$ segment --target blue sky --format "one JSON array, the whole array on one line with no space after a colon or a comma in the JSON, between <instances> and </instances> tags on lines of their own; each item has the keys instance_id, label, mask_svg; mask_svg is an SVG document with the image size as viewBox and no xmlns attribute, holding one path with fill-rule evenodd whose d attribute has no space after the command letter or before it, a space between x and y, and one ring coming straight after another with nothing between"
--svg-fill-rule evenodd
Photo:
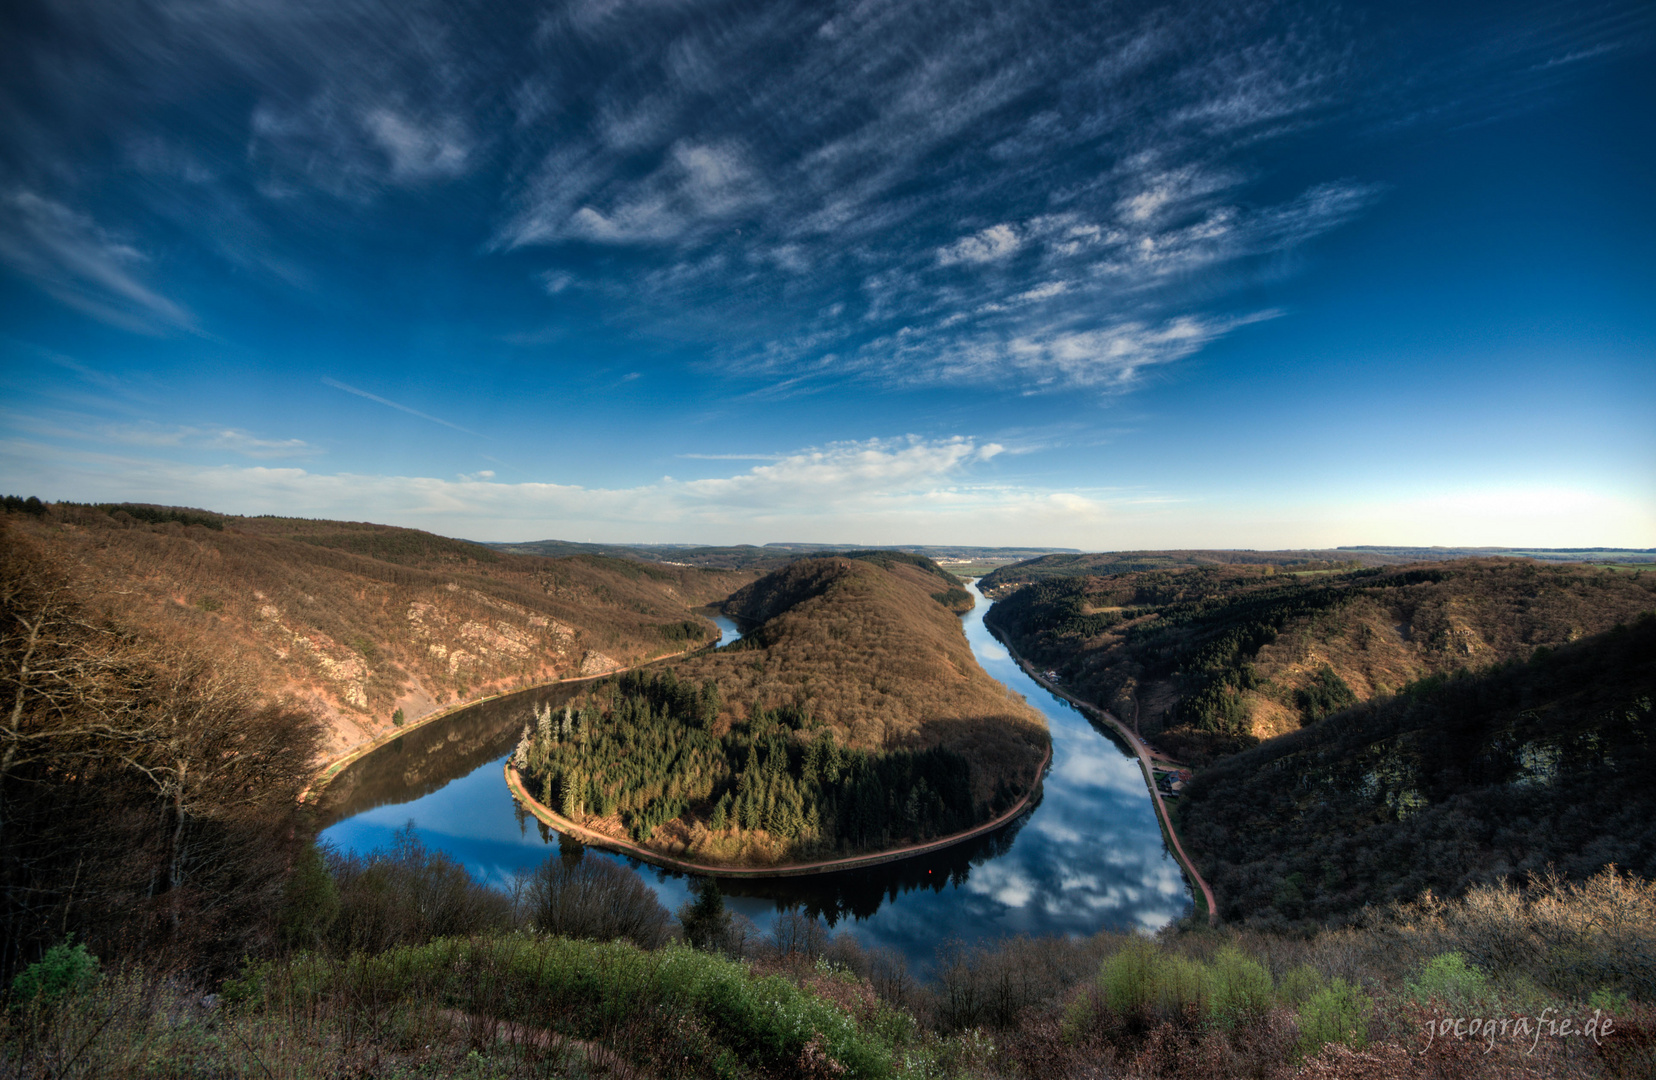
<instances>
[{"instance_id":1,"label":"blue sky","mask_svg":"<svg viewBox=\"0 0 1656 1080\"><path fill-rule=\"evenodd\" d=\"M0 487L49 498L140 501L400 523L478 539L1015 544L1093 548L1370 544L1656 545L1656 21L1646 3L1349 4L741 3L609 0L503 5L290 0L22 3L0 15Z\"/></svg>"}]
</instances>

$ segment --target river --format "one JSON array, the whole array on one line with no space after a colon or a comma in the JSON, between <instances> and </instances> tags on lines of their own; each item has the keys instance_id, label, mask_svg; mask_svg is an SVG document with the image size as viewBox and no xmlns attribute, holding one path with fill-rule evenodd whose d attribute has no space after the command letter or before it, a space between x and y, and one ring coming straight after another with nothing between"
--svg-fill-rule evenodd
<instances>
[{"instance_id":1,"label":"river","mask_svg":"<svg viewBox=\"0 0 1656 1080\"><path fill-rule=\"evenodd\" d=\"M723 880L727 906L768 930L778 911L795 907L819 916L869 947L893 948L921 965L929 962L939 944L1025 934L1089 934L1101 929L1157 929L1191 910L1190 892L1176 862L1165 847L1141 770L1128 750L1026 675L982 623L987 604L973 583L969 587L978 603L962 620L977 661L993 676L1028 699L1049 720L1054 754L1038 802L1016 820L992 833L938 853L857 871L764 881ZM503 764L536 706L563 702L582 689L560 685L489 701L416 730L354 763L325 792L323 842L358 853L388 846L395 831L411 824L423 843L458 860L479 880L500 885L557 852L563 841L518 807L503 783ZM638 870L670 911L688 899L690 878L633 860L588 848L586 857L615 859ZM724 644L741 635L734 622L718 616Z\"/></svg>"}]
</instances>

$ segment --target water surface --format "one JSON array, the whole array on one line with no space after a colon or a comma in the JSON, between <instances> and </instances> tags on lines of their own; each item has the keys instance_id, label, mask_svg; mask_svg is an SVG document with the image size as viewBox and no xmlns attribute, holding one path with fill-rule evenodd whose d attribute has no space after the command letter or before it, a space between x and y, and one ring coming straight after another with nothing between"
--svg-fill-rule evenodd
<instances>
[{"instance_id":1,"label":"water surface","mask_svg":"<svg viewBox=\"0 0 1656 1080\"><path fill-rule=\"evenodd\" d=\"M928 856L837 874L759 881L723 880L728 905L767 929L778 911L798 907L854 935L866 946L892 947L923 964L943 942L1025 934L1089 934L1100 929L1158 928L1188 912L1191 898L1176 862L1167 852L1140 769L1128 751L1022 672L982 623L987 604L973 584L977 605L962 621L978 663L1047 716L1054 753L1038 802L1017 819L993 833ZM585 692L582 684L528 691L482 704L412 732L345 769L327 792L325 842L359 853L388 845L394 832L410 822L425 845L445 851L483 882L504 883L569 843L519 808L503 784L503 765L535 708ZM688 899L690 877L589 848L586 857L615 859L638 870L670 910ZM733 621L717 616L726 643L741 635Z\"/></svg>"}]
</instances>

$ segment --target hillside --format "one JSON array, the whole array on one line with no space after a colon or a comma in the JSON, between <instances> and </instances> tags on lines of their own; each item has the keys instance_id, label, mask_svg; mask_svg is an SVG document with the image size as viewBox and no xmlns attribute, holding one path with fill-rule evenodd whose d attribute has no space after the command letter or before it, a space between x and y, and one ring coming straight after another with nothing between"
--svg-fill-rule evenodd
<instances>
[{"instance_id":1,"label":"hillside","mask_svg":"<svg viewBox=\"0 0 1656 1080\"><path fill-rule=\"evenodd\" d=\"M1218 893L1225 918L1269 925L1350 915L1363 905L1415 897L1427 889L1451 897L1506 875L1540 875L1550 868L1582 881L1610 863L1647 878L1656 872L1656 792L1650 784L1656 728L1656 615L1478 673L1426 679L1397 694L1346 711L1203 769L1178 807L1181 831Z\"/></svg>"},{"instance_id":2,"label":"hillside","mask_svg":"<svg viewBox=\"0 0 1656 1080\"><path fill-rule=\"evenodd\" d=\"M37 514L7 513L9 536L38 545L50 561L65 567L96 608L225 667L245 668L267 699L296 702L327 721L323 752L336 753L390 730L398 709L408 722L455 702L558 677L598 674L713 640L717 628L693 609L724 598L754 574L668 566L587 555L559 558L513 555L415 530L361 523L218 515L208 511L128 505L99 508L63 504Z\"/></svg>"},{"instance_id":3,"label":"hillside","mask_svg":"<svg viewBox=\"0 0 1656 1080\"><path fill-rule=\"evenodd\" d=\"M1388 565L1409 561L1379 551L1329 550L1253 551L1207 550L1133 551L1049 555L997 568L983 577L978 586L990 599L1000 599L1023 585L1039 582L1196 567L1249 566L1269 566L1278 570L1311 571Z\"/></svg>"},{"instance_id":4,"label":"hillside","mask_svg":"<svg viewBox=\"0 0 1656 1080\"><path fill-rule=\"evenodd\" d=\"M1019 586L1041 581L1191 567L1212 567L1242 565L1267 566L1298 573L1484 558L1522 558L1540 562L1604 564L1635 568L1656 562L1656 551L1645 549L1535 549L1349 546L1332 549L1268 551L1236 550L1188 550L1108 552L1077 554L1052 554L997 568L984 576L979 587L992 599L1003 597Z\"/></svg>"},{"instance_id":5,"label":"hillside","mask_svg":"<svg viewBox=\"0 0 1656 1080\"><path fill-rule=\"evenodd\" d=\"M986 820L1024 795L1048 745L1043 718L978 667L954 613L942 572L926 559L859 555L797 561L735 593L724 607L754 627L734 646L673 663L663 674L627 676L599 685L579 708L528 733L517 758L532 791L569 819L601 833L700 861L762 865L821 854L846 854L947 835Z\"/></svg>"},{"instance_id":6,"label":"hillside","mask_svg":"<svg viewBox=\"0 0 1656 1080\"><path fill-rule=\"evenodd\" d=\"M1053 579L1020 588L995 604L989 619L1026 657L1055 670L1073 692L1109 708L1159 746L1198 764L1263 739L1298 729L1346 706L1391 694L1424 677L1528 658L1537 647L1555 647L1656 610L1656 575L1579 566L1490 559L1300 575L1278 573L1276 566L1215 566Z\"/></svg>"}]
</instances>

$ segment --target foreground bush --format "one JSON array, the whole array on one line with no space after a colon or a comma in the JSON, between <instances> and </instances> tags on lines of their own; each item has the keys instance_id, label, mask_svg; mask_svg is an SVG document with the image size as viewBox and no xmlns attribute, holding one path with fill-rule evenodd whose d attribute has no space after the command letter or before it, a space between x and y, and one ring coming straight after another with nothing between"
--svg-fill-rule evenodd
<instances>
[{"instance_id":1,"label":"foreground bush","mask_svg":"<svg viewBox=\"0 0 1656 1080\"><path fill-rule=\"evenodd\" d=\"M842 992L826 997L779 973L762 974L737 961L676 945L649 952L632 945L512 934L467 940L449 939L341 959L306 953L286 963L255 963L226 984L216 1002L144 971L126 970L50 1007L40 1002L12 1012L0 1034L0 1074L74 1077L274 1075L450 1075L471 1056L468 1076L571 1075L633 1070L685 1078L819 1075L875 1078L926 1074L938 1052L919 1037L912 1020L882 1005L852 979L837 977ZM837 978L823 970L811 978L832 983Z\"/></svg>"}]
</instances>

